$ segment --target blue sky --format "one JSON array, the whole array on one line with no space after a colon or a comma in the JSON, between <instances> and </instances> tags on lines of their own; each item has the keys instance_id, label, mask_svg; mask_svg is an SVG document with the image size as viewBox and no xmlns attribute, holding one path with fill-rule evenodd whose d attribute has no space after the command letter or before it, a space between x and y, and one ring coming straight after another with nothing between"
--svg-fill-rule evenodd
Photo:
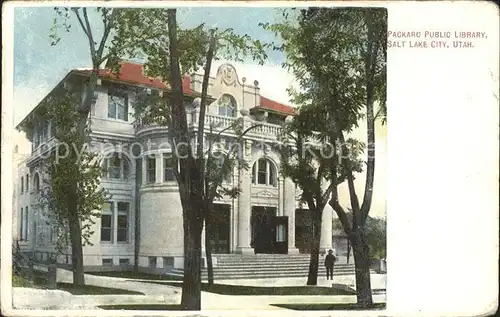
<instances>
[{"instance_id":1,"label":"blue sky","mask_svg":"<svg viewBox=\"0 0 500 317\"><path fill-rule=\"evenodd\" d=\"M15 125L23 118L68 71L75 68L90 66L88 47L84 34L75 23L70 34L65 34L61 31L62 38L58 45L52 46L49 37L51 24L55 15L52 7L25 7L15 9L14 14L14 98L16 106L14 115ZM179 9L178 14L178 22L185 27L192 27L204 22L208 26L216 25L221 28L233 28L238 34L249 34L252 38L267 42L278 40L273 35L263 30L257 23L278 21L281 15L276 8L236 7L191 7ZM262 94L282 102L288 102L288 97L285 91L289 86L292 78L279 66L285 57L280 53L269 51L269 59L264 67L260 67L251 63L235 64L240 77L245 76L250 80L259 79Z\"/></svg>"}]
</instances>

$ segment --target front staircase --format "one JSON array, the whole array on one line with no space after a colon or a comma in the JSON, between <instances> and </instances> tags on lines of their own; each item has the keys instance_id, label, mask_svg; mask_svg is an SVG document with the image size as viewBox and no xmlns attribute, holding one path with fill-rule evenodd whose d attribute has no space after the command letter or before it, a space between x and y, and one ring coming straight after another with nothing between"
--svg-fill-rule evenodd
<instances>
[{"instance_id":1,"label":"front staircase","mask_svg":"<svg viewBox=\"0 0 500 317\"><path fill-rule=\"evenodd\" d=\"M217 259L214 265L214 279L220 280L225 279L244 279L267 278L278 278L307 277L308 273L310 255L306 254L294 255L270 254L244 255L234 254L217 254L212 257ZM338 261L341 263L336 263L334 269L334 275L355 275L355 268L353 263L348 264L343 261ZM326 270L323 264L324 258L320 255L318 276L326 276ZM175 269L170 272L171 275L183 276L183 269ZM207 269L202 267L202 279L207 279Z\"/></svg>"}]
</instances>

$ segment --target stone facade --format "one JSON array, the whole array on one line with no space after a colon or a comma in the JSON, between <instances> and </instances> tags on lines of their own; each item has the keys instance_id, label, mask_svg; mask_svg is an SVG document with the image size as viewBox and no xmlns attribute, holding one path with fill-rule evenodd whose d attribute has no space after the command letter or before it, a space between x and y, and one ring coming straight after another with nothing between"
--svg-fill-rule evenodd
<instances>
[{"instance_id":1,"label":"stone facade","mask_svg":"<svg viewBox=\"0 0 500 317\"><path fill-rule=\"evenodd\" d=\"M135 96L134 90L144 85L132 82L122 82L118 93L114 82L103 77L100 81L95 97L96 102L91 111L92 149L103 154L108 171L101 180L101 186L109 190L112 197L94 226L93 245L84 247L84 264L88 270L120 267L125 268L133 264L136 259L143 270L155 272L183 267L183 237L182 212L177 184L169 167L168 155L171 150L166 138L167 127L159 125L142 123L134 119L133 106ZM210 78L208 93L212 97L205 120L207 132L211 123L225 128L241 117L246 128L258 122L260 126L245 136L244 156L250 170L235 169L233 175L224 182L228 187L237 186L242 190L238 198L224 197L216 201L216 211L220 217L216 225L214 243L215 253L282 253L295 254L300 252L296 245L296 216L298 192L294 183L279 174L280 157L271 144L276 141L281 128L278 123L293 113L293 108L280 104L261 96L257 81L249 85L244 78L239 79L234 67L228 63L219 67L216 77ZM23 194L17 195L18 206L27 205L33 211L43 208L36 203L39 190L46 183L40 166L43 144L53 143L51 122L29 135L33 144L32 151L24 166L17 171L20 176L29 174L30 190L29 197ZM48 254L54 252L54 236L50 225L43 224L41 213L36 213L33 222L32 243L24 247ZM184 87L192 97L186 105L188 123L193 129L197 129L199 112L197 95L201 90L202 76L196 74L185 78ZM321 248L326 249L332 247L332 210L327 206L323 218ZM223 135L220 151L236 137L231 130ZM128 71L137 77L145 77L140 66L128 65ZM62 255L58 257L59 262L70 263L70 257ZM72 77L78 77L78 71L66 77L69 82ZM163 89L154 86L148 89ZM274 248L281 243L281 249Z\"/></svg>"}]
</instances>

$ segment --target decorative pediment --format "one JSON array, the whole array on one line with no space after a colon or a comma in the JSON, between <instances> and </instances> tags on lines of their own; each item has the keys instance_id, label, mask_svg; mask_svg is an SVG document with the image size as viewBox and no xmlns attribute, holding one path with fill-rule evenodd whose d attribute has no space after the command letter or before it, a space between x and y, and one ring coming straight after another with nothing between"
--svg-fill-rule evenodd
<instances>
[{"instance_id":1,"label":"decorative pediment","mask_svg":"<svg viewBox=\"0 0 500 317\"><path fill-rule=\"evenodd\" d=\"M236 70L232 65L228 64L224 64L219 67L217 74L219 76L221 76L221 81L228 86L232 86L236 87L236 84L238 80Z\"/></svg>"},{"instance_id":2,"label":"decorative pediment","mask_svg":"<svg viewBox=\"0 0 500 317\"><path fill-rule=\"evenodd\" d=\"M252 196L265 197L277 197L279 196L271 191L267 190L263 190L261 191L256 193Z\"/></svg>"}]
</instances>

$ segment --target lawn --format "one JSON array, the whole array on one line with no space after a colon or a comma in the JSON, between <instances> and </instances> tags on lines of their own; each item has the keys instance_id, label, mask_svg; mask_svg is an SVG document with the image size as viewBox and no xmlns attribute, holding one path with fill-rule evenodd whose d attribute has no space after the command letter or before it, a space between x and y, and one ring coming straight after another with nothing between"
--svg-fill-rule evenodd
<instances>
[{"instance_id":1,"label":"lawn","mask_svg":"<svg viewBox=\"0 0 500 317\"><path fill-rule=\"evenodd\" d=\"M66 291L74 295L144 295L144 293L140 292L121 289L105 287L96 286L92 285L86 285L79 287L74 287L73 284L67 283L57 283L57 289L61 290Z\"/></svg>"},{"instance_id":2,"label":"lawn","mask_svg":"<svg viewBox=\"0 0 500 317\"><path fill-rule=\"evenodd\" d=\"M305 296L310 295L353 295L356 293L349 290L329 287L307 286L297 286L275 287L268 287L248 286L236 285L216 284L210 285L206 283L202 283L202 291L225 295L263 295L267 296L301 295ZM150 283L160 284L178 287L182 287L182 282L163 282L147 281Z\"/></svg>"},{"instance_id":3,"label":"lawn","mask_svg":"<svg viewBox=\"0 0 500 317\"><path fill-rule=\"evenodd\" d=\"M96 306L99 308L106 310L181 310L181 305L177 305L173 304L169 305L165 304L131 304L129 305L106 305Z\"/></svg>"},{"instance_id":4,"label":"lawn","mask_svg":"<svg viewBox=\"0 0 500 317\"><path fill-rule=\"evenodd\" d=\"M101 276L114 277L124 278L131 279L154 280L161 280L178 281L182 281L183 277L181 276L167 275L151 274L138 272L136 273L132 271L111 271L107 272L86 272L86 274Z\"/></svg>"},{"instance_id":5,"label":"lawn","mask_svg":"<svg viewBox=\"0 0 500 317\"><path fill-rule=\"evenodd\" d=\"M375 303L372 307L368 308L362 308L355 304L273 304L272 306L294 310L305 311L312 310L310 311L317 310L325 311L328 310L381 310L385 309L386 305L385 303Z\"/></svg>"},{"instance_id":6,"label":"lawn","mask_svg":"<svg viewBox=\"0 0 500 317\"><path fill-rule=\"evenodd\" d=\"M59 282L56 289L66 291L74 295L122 295L126 294L131 295L144 295L144 293L140 292L121 289L106 287L95 286L91 285L87 285L76 287L71 283L65 283ZM42 289L47 289L45 280L36 276L31 284L26 278L15 276L13 276L13 287L28 287Z\"/></svg>"}]
</instances>

